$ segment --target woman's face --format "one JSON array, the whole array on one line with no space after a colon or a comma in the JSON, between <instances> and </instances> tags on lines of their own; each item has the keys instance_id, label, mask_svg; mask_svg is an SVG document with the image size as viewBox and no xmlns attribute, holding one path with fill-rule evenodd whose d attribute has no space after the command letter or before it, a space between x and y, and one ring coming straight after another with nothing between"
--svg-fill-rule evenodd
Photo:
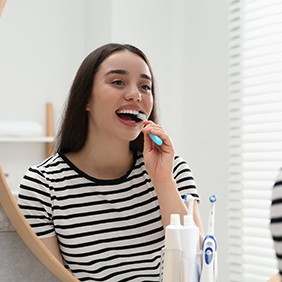
<instances>
[{"instance_id":1,"label":"woman's face","mask_svg":"<svg viewBox=\"0 0 282 282\"><path fill-rule=\"evenodd\" d=\"M142 126L142 120L138 119L137 113L145 113L147 117L150 115L153 106L152 83L152 77L148 66L142 58L132 52L126 51L120 51L112 54L104 60L95 76L90 100L87 105L87 109L89 112L89 132L101 137L110 138L109 140L115 140L115 138L126 141L131 141L137 138L140 133Z\"/></svg>"}]
</instances>

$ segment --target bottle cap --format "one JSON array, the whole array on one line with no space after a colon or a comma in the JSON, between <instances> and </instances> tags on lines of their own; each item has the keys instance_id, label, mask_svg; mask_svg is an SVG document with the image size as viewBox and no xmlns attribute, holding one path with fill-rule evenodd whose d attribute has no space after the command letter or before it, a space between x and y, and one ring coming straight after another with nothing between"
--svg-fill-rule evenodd
<instances>
[{"instance_id":1,"label":"bottle cap","mask_svg":"<svg viewBox=\"0 0 282 282\"><path fill-rule=\"evenodd\" d=\"M194 216L189 215L185 215L184 218L184 224L182 225L186 226L190 226L195 225L195 223L193 217Z\"/></svg>"},{"instance_id":2,"label":"bottle cap","mask_svg":"<svg viewBox=\"0 0 282 282\"><path fill-rule=\"evenodd\" d=\"M173 225L180 225L180 215L178 214L171 214L170 217L170 224Z\"/></svg>"}]
</instances>

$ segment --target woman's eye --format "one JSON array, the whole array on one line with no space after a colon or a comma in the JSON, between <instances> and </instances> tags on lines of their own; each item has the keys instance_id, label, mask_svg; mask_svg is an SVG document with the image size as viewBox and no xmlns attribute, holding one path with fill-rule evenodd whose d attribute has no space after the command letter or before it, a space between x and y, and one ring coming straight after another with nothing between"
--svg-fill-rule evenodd
<instances>
[{"instance_id":1,"label":"woman's eye","mask_svg":"<svg viewBox=\"0 0 282 282\"><path fill-rule=\"evenodd\" d=\"M149 85L144 84L144 85L141 86L142 89L148 92L152 91L151 90L151 86Z\"/></svg>"},{"instance_id":2,"label":"woman's eye","mask_svg":"<svg viewBox=\"0 0 282 282\"><path fill-rule=\"evenodd\" d=\"M119 86L124 85L124 82L121 80L116 80L112 81L112 84L115 85Z\"/></svg>"}]
</instances>

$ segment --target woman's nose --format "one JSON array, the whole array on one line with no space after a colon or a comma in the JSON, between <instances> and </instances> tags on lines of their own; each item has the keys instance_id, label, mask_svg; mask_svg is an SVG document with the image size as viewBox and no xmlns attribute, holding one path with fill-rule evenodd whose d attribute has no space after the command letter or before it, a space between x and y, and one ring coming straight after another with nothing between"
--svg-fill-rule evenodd
<instances>
[{"instance_id":1,"label":"woman's nose","mask_svg":"<svg viewBox=\"0 0 282 282\"><path fill-rule=\"evenodd\" d=\"M125 99L128 100L141 101L142 97L139 89L137 88L139 87L133 87L129 89L127 90L129 90L125 95Z\"/></svg>"}]
</instances>

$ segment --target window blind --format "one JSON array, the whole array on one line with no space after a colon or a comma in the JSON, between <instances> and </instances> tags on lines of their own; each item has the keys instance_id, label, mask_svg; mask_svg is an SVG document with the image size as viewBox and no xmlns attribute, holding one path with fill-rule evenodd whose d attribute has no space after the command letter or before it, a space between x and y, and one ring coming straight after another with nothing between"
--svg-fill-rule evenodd
<instances>
[{"instance_id":1,"label":"window blind","mask_svg":"<svg viewBox=\"0 0 282 282\"><path fill-rule=\"evenodd\" d=\"M229 1L229 75L228 73L229 81L229 166L228 189L228 193L229 197L228 202L228 244L229 266L229 281L232 282L242 281L242 274L243 268L241 252L242 254L242 232L241 228L242 210L241 194L242 174L242 143L241 139L242 131L242 102L241 79L241 53L242 31L241 4L240 0Z\"/></svg>"},{"instance_id":2,"label":"window blind","mask_svg":"<svg viewBox=\"0 0 282 282\"><path fill-rule=\"evenodd\" d=\"M238 70L234 76L232 59L230 55L230 81L229 85L230 105L230 121L229 172L229 234L230 238L229 249L230 281L248 281L264 282L277 272L277 264L269 227L270 203L272 188L275 178L282 165L282 0L243 0L230 2L230 20L237 15L236 28L239 38L236 50L231 46L235 46L232 34L233 29L230 29L230 54L235 53L240 62L238 62ZM234 81L236 81L236 95L234 89Z\"/></svg>"}]
</instances>

